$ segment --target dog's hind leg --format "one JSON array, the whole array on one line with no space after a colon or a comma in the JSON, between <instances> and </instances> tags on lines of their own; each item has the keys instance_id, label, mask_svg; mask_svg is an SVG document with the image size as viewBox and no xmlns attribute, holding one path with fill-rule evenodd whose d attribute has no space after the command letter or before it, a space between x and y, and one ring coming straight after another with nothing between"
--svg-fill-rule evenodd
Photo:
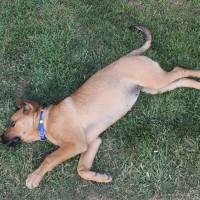
<instances>
[{"instance_id":1,"label":"dog's hind leg","mask_svg":"<svg viewBox=\"0 0 200 200\"><path fill-rule=\"evenodd\" d=\"M159 89L155 89L143 88L142 91L146 93L153 94L157 94L162 93L173 90L177 88L192 88L200 90L200 82L198 82L198 81L187 78L183 78L179 79L171 83L165 87Z\"/></svg>"},{"instance_id":2,"label":"dog's hind leg","mask_svg":"<svg viewBox=\"0 0 200 200\"><path fill-rule=\"evenodd\" d=\"M147 81L146 84L141 84L144 88L148 88L154 90L158 90L158 91L162 90L162 88L168 87L169 85L173 83L173 87L174 85L175 87L175 81L177 81L180 79L188 77L195 77L200 78L200 70L192 70L179 67L175 67L172 71L168 72L164 72L153 74L150 75L152 76L149 80L147 74L146 78L147 76L146 80L141 80L141 82L143 82ZM198 86L197 82L188 81L187 79L185 80L180 82L176 82L178 87L190 87L199 89ZM181 86L182 83L185 86ZM170 86L171 87L172 85Z\"/></svg>"},{"instance_id":3,"label":"dog's hind leg","mask_svg":"<svg viewBox=\"0 0 200 200\"><path fill-rule=\"evenodd\" d=\"M93 171L90 171L93 162L96 154L100 146L101 142L102 142L100 138L96 138L91 144L89 144L87 151L81 154L79 162L77 167L77 171L80 176L84 179L93 181L97 182L106 183L113 181L112 180L111 176L110 176L106 174L97 173Z\"/></svg>"}]
</instances>

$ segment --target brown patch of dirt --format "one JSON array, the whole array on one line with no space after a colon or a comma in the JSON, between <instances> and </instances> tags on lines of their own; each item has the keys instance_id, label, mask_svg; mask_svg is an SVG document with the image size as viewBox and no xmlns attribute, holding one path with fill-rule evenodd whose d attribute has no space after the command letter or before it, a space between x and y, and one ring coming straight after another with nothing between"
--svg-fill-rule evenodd
<instances>
[{"instance_id":1,"label":"brown patch of dirt","mask_svg":"<svg viewBox=\"0 0 200 200\"><path fill-rule=\"evenodd\" d=\"M25 88L29 83L29 81L27 80L21 80L19 84L16 89L16 97L17 99L21 97L23 94L23 92Z\"/></svg>"},{"instance_id":2,"label":"brown patch of dirt","mask_svg":"<svg viewBox=\"0 0 200 200\"><path fill-rule=\"evenodd\" d=\"M170 2L176 5L181 5L185 2L182 0L170 0Z\"/></svg>"},{"instance_id":3,"label":"brown patch of dirt","mask_svg":"<svg viewBox=\"0 0 200 200\"><path fill-rule=\"evenodd\" d=\"M134 5L137 6L142 6L143 4L143 2L138 0L128 0L128 4Z\"/></svg>"},{"instance_id":4,"label":"brown patch of dirt","mask_svg":"<svg viewBox=\"0 0 200 200\"><path fill-rule=\"evenodd\" d=\"M200 14L200 9L199 9L195 7L193 7L192 10L192 15L195 16Z\"/></svg>"}]
</instances>

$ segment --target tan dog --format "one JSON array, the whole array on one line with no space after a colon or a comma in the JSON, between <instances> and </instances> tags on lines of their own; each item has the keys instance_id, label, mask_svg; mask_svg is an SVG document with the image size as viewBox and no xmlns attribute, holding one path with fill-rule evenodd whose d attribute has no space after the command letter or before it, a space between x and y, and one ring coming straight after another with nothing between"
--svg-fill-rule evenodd
<instances>
[{"instance_id":1,"label":"tan dog","mask_svg":"<svg viewBox=\"0 0 200 200\"><path fill-rule=\"evenodd\" d=\"M140 90L147 93L154 94L165 92L180 87L187 87L200 89L200 82L184 77L200 77L200 71L189 70L178 67L169 72L163 70L158 63L145 56L140 56L143 52L149 48L151 44L151 35L148 29L141 26L135 27L145 33L146 37L146 42L141 48L134 50L130 53L104 68L96 73L75 92L73 94L57 104L42 108L38 103L30 101L18 101L19 110L11 116L11 120L15 122L13 126L7 129L2 137L2 142L11 145L18 143L21 139L24 142L32 142L40 139L38 131L38 124L43 120L46 135L47 139L59 147L57 150L46 157L40 167L28 176L26 183L27 187L31 189L37 187L45 174L56 166L64 161L73 157L78 154L81 154L77 169L79 175L84 179L98 182L107 183L113 179L110 176L94 172L90 170L96 154L101 143L100 134L129 111L136 101L138 97ZM43 109L43 118L41 121L40 114Z\"/></svg>"}]
</instances>

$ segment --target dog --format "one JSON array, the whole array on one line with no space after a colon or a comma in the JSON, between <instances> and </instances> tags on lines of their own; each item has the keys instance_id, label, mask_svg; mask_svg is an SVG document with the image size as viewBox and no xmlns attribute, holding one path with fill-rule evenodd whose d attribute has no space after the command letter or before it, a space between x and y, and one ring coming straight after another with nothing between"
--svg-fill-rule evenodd
<instances>
[{"instance_id":1,"label":"dog","mask_svg":"<svg viewBox=\"0 0 200 200\"><path fill-rule=\"evenodd\" d=\"M97 152L102 141L99 135L128 112L135 103L141 91L150 94L156 94L165 92L182 87L200 89L200 82L187 77L200 77L200 70L191 70L180 67L175 67L172 71L168 72L163 70L158 63L145 56L141 55L151 46L152 37L150 32L146 27L140 26L136 26L137 29L145 34L145 42L141 47L131 52L97 72L90 78L75 92L61 101L44 108L37 102L21 99L17 101L18 111L11 116L11 120L14 124L7 128L1 137L2 143L12 146L24 141L28 143L38 140L48 140L59 147L59 148L46 157L40 166L35 171L28 175L26 182L26 186L31 189L37 187L45 174L64 161L69 159L81 153L77 169L78 174L84 179L102 183L108 183L112 181L112 177L105 173L98 173L91 171L91 167Z\"/></svg>"}]
</instances>

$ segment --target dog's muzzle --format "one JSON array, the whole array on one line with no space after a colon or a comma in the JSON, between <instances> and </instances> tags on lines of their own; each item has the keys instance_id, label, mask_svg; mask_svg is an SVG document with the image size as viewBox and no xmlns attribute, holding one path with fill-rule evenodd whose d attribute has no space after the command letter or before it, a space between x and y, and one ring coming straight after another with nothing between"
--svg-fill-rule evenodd
<instances>
[{"instance_id":1,"label":"dog's muzzle","mask_svg":"<svg viewBox=\"0 0 200 200\"><path fill-rule=\"evenodd\" d=\"M16 145L21 143L21 138L19 137L9 138L4 135L1 135L1 143L6 144L6 145L11 147L12 146L16 146Z\"/></svg>"}]
</instances>

